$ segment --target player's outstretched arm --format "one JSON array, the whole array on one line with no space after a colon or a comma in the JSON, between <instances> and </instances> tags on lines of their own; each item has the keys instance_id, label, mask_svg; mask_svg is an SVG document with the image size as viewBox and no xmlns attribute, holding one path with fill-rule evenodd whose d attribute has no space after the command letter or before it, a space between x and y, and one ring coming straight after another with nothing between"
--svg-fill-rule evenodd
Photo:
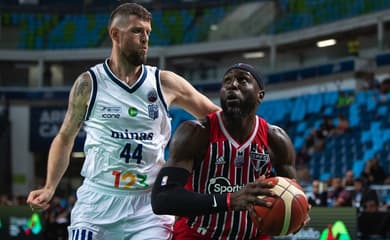
<instances>
[{"instance_id":1,"label":"player's outstretched arm","mask_svg":"<svg viewBox=\"0 0 390 240\"><path fill-rule=\"evenodd\" d=\"M45 186L42 188L31 192L27 198L27 202L31 207L32 209L37 210L47 209L49 207L49 203L53 195L58 184L66 170L69 164L70 153L73 147L75 137L76 137L80 129L86 112L87 106L91 91L91 82L90 77L87 73L83 73L78 77L73 86L70 93L66 115L61 127L55 138L54 138L50 148L48 160L47 174Z\"/></svg>"},{"instance_id":2,"label":"player's outstretched arm","mask_svg":"<svg viewBox=\"0 0 390 240\"><path fill-rule=\"evenodd\" d=\"M270 157L272 165L275 169L278 176L287 177L292 179L296 179L295 160L296 154L291 140L287 133L283 129L279 127L274 125L268 124L268 142L270 150Z\"/></svg>"},{"instance_id":3,"label":"player's outstretched arm","mask_svg":"<svg viewBox=\"0 0 390 240\"><path fill-rule=\"evenodd\" d=\"M198 91L186 80L182 77L170 71L160 71L160 78L164 93L164 95L169 105L175 104L181 107L190 113L194 116L198 118L203 118L209 113L222 110L204 95Z\"/></svg>"}]
</instances>

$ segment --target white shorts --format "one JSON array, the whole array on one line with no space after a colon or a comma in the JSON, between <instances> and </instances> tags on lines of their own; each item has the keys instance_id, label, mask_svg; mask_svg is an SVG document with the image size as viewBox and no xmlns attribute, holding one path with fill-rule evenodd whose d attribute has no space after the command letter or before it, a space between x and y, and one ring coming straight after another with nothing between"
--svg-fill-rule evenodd
<instances>
[{"instance_id":1,"label":"white shorts","mask_svg":"<svg viewBox=\"0 0 390 240\"><path fill-rule=\"evenodd\" d=\"M164 240L172 238L172 228L174 220L174 216L160 215L155 215L152 210L151 205L151 191L139 191L135 192L123 191L118 191L102 187L85 180L83 184L77 191L77 201L71 213L71 223L68 228L69 236L69 240L104 240L108 239L113 240L140 240L147 239Z\"/></svg>"}]
</instances>

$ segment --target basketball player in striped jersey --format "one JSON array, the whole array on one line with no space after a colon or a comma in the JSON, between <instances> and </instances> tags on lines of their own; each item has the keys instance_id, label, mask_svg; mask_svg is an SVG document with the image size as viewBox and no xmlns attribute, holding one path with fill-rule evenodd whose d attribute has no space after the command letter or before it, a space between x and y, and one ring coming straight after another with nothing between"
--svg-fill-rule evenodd
<instances>
[{"instance_id":1,"label":"basketball player in striped jersey","mask_svg":"<svg viewBox=\"0 0 390 240\"><path fill-rule=\"evenodd\" d=\"M239 63L230 67L224 76L220 93L220 100L223 111L209 114L205 120L183 122L176 131L171 141L169 159L166 166L162 168L153 187L152 198L152 206L155 213L160 214L169 214L179 216L174 227L174 240L192 239L269 239L255 227L250 218L251 213L254 217L253 204L269 207L270 203L256 197L260 195L272 196L271 185L266 180L275 169L276 175L291 178L296 178L295 164L295 152L290 139L284 130L268 123L262 118L256 115L259 104L263 101L264 93L263 81L260 75L251 65Z\"/></svg>"},{"instance_id":2,"label":"basketball player in striped jersey","mask_svg":"<svg viewBox=\"0 0 390 240\"><path fill-rule=\"evenodd\" d=\"M109 34L113 44L111 56L102 63L98 64L79 76L71 90L67 112L61 128L53 141L49 154L46 184L43 188L30 192L27 202L36 210L47 209L57 186L69 164L69 157L73 146L73 142L83 123L87 135L84 149L86 157L81 172L84 180L77 192L77 201L71 213L71 224L69 228L69 239L74 240L130 239L134 240L145 239L170 239L172 235L173 216L160 216L153 214L150 202L152 186L160 169L164 163L164 149L170 136L171 126L167 111L170 105L176 104L199 118L220 109L207 98L198 92L185 80L173 72L160 70L156 67L145 65L148 48L149 35L151 31L151 14L143 7L134 3L127 3L121 5L112 12L109 23Z\"/></svg>"}]
</instances>

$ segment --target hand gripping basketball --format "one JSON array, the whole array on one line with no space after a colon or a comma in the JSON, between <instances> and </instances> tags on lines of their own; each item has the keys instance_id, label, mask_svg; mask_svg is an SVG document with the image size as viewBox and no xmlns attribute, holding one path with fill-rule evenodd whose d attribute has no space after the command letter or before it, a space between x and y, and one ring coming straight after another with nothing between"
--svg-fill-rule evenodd
<instances>
[{"instance_id":1,"label":"hand gripping basketball","mask_svg":"<svg viewBox=\"0 0 390 240\"><path fill-rule=\"evenodd\" d=\"M257 216L256 218L252 216L252 220L259 228L263 233L275 236L286 235L297 232L308 220L308 213L310 208L305 194L302 187L294 180L283 177L275 177L267 179L268 182L272 182L276 185L271 189L276 195L272 197L264 196L257 196L264 200L272 202L272 206L269 208L256 205L254 207L254 211Z\"/></svg>"}]
</instances>

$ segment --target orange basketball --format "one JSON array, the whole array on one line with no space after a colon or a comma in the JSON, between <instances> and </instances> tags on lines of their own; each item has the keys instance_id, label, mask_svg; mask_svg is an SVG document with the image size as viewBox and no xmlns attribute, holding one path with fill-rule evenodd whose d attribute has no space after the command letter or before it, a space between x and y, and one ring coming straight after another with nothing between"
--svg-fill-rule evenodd
<instances>
[{"instance_id":1,"label":"orange basketball","mask_svg":"<svg viewBox=\"0 0 390 240\"><path fill-rule=\"evenodd\" d=\"M305 220L309 210L307 198L301 186L295 181L291 179L283 177L273 177L266 180L272 182L276 185L271 189L276 195L276 197L258 196L258 197L273 203L271 208L264 207L256 205L254 207L255 212L261 218L261 222L256 219L252 218L252 219L262 232L266 234L275 236L286 235L293 233L298 230Z\"/></svg>"}]
</instances>

